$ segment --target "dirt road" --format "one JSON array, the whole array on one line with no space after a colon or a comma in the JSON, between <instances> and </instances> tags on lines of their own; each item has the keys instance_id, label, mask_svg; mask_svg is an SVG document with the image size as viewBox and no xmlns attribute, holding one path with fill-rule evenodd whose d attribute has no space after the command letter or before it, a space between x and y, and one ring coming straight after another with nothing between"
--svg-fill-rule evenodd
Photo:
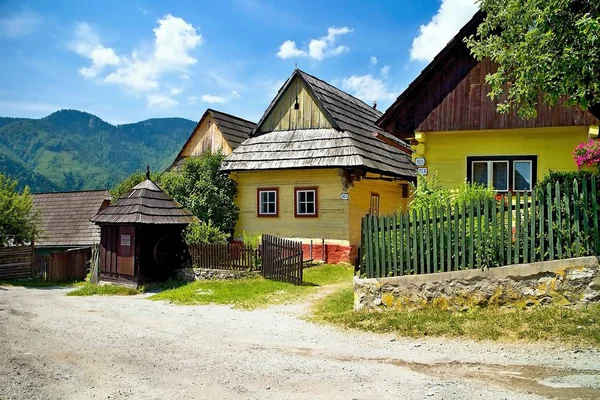
<instances>
[{"instance_id":1,"label":"dirt road","mask_svg":"<svg viewBox=\"0 0 600 400\"><path fill-rule=\"evenodd\" d=\"M280 307L252 312L235 310L222 306L178 306L146 300L144 296L126 297L66 297L67 288L29 289L14 287L0 287L0 399L361 399L535 399L547 397L562 398L600 398L600 353L588 350L577 351L558 349L542 345L503 344L437 339L420 340L396 339L390 336L340 331L334 328L309 323Z\"/></svg>"}]
</instances>

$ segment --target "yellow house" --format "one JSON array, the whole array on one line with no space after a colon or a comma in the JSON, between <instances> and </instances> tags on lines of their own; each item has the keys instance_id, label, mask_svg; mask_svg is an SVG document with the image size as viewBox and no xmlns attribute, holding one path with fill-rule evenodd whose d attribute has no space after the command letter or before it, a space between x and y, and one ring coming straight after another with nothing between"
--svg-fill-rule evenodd
<instances>
[{"instance_id":1,"label":"yellow house","mask_svg":"<svg viewBox=\"0 0 600 400\"><path fill-rule=\"evenodd\" d=\"M327 246L325 257L330 262L350 260L351 248L359 244L361 218L369 213L393 213L406 206L408 195L408 182L414 180L416 168L411 161L407 145L382 131L374 123L382 114L373 107L315 77L296 69L280 90L247 140L227 157L221 168L239 183L236 203L241 209L235 235L240 236L243 231L270 234L302 240L306 244L312 240L315 244L314 258L321 252L320 244L324 239Z\"/></svg>"},{"instance_id":2,"label":"yellow house","mask_svg":"<svg viewBox=\"0 0 600 400\"><path fill-rule=\"evenodd\" d=\"M479 183L490 186L500 192L528 191L550 171L565 171L578 169L571 154L577 145L597 133L599 121L595 116L576 107L559 106L551 108L539 105L536 118L524 120L514 113L500 114L496 112L496 104L488 96L490 89L485 80L487 74L495 71L497 67L488 58L479 62L473 58L463 41L465 37L474 34L483 17L479 12L461 30L408 87L378 121L378 125L389 133L404 140L411 141L414 160L424 174L438 173L441 184L449 188L454 188L466 181Z\"/></svg>"},{"instance_id":3,"label":"yellow house","mask_svg":"<svg viewBox=\"0 0 600 400\"><path fill-rule=\"evenodd\" d=\"M223 112L211 109L207 109L196 126L174 161L168 170L179 167L185 158L192 156L198 156L207 151L214 153L221 151L223 155L228 155L240 145L243 141L247 139L256 125L255 123Z\"/></svg>"}]
</instances>

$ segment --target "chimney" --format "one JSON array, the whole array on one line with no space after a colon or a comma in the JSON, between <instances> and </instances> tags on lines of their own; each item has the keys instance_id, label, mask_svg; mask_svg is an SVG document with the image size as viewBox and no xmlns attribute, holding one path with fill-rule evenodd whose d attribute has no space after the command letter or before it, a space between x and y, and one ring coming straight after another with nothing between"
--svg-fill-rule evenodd
<instances>
[{"instance_id":1,"label":"chimney","mask_svg":"<svg viewBox=\"0 0 600 400\"><path fill-rule=\"evenodd\" d=\"M373 101L373 105L372 108L375 109L377 108L377 101Z\"/></svg>"}]
</instances>

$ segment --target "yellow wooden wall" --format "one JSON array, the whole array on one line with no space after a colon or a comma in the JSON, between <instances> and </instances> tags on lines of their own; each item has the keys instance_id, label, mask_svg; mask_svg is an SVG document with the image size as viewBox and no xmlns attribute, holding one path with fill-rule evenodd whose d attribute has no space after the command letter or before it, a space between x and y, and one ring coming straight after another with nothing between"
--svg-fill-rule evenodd
<instances>
[{"instance_id":1,"label":"yellow wooden wall","mask_svg":"<svg viewBox=\"0 0 600 400\"><path fill-rule=\"evenodd\" d=\"M315 101L307 90L302 79L296 76L290 85L280 98L278 102L259 129L261 132L282 131L286 130L305 129L331 128L331 125L317 105ZM298 96L299 110L293 107Z\"/></svg>"},{"instance_id":2,"label":"yellow wooden wall","mask_svg":"<svg viewBox=\"0 0 600 400\"><path fill-rule=\"evenodd\" d=\"M454 188L466 181L466 160L468 156L503 155L537 155L538 159L537 176L538 181L544 178L549 170L558 171L577 170L572 156L572 152L578 144L587 140L589 127L585 126L563 127L476 131L426 132L426 141L422 143L424 147L424 154L430 177L436 170L441 184L448 188Z\"/></svg>"},{"instance_id":3,"label":"yellow wooden wall","mask_svg":"<svg viewBox=\"0 0 600 400\"><path fill-rule=\"evenodd\" d=\"M311 239L325 239L330 243L349 244L354 245L359 244L361 220L369 211L371 192L379 193L380 199L380 214L390 214L406 208L407 199L401 197L401 182L393 182L378 180L361 180L348 189L349 200L341 200L339 195L343 192L342 181L337 169L282 170L236 172L230 175L238 184L238 195L235 201L241 210L235 232L236 237L241 237L243 232L264 233L290 238ZM319 216L315 218L294 218L294 187L317 186ZM279 217L257 217L257 188L279 188Z\"/></svg>"},{"instance_id":4,"label":"yellow wooden wall","mask_svg":"<svg viewBox=\"0 0 600 400\"><path fill-rule=\"evenodd\" d=\"M264 233L293 238L322 238L335 241L347 241L349 233L348 216L348 201L340 200L340 194L342 190L341 178L338 176L337 169L306 169L304 170L277 170L238 172L230 175L238 184L238 195L235 201L240 209L240 213L235 233L236 238L242 236L242 232ZM294 218L294 187L318 186L318 200L319 216L314 218L303 217L299 218ZM279 187L279 217L257 217L257 188Z\"/></svg>"},{"instance_id":5,"label":"yellow wooden wall","mask_svg":"<svg viewBox=\"0 0 600 400\"><path fill-rule=\"evenodd\" d=\"M375 193L379 194L380 202L380 215L391 214L400 210L406 210L408 202L408 198L402 198L402 184L408 184L405 182L392 182L380 180L365 179L354 183L354 187L348 190L350 198L349 222L350 228L350 235L349 239L351 244L360 244L360 239L361 219L369 212L371 193ZM367 177L375 177L375 175L368 174Z\"/></svg>"},{"instance_id":6,"label":"yellow wooden wall","mask_svg":"<svg viewBox=\"0 0 600 400\"><path fill-rule=\"evenodd\" d=\"M233 151L221 133L210 114L207 114L205 118L204 118L194 131L190 140L183 149L181 156L185 157L202 155L204 142L207 142L211 152L215 153L221 150L224 155L229 155Z\"/></svg>"}]
</instances>

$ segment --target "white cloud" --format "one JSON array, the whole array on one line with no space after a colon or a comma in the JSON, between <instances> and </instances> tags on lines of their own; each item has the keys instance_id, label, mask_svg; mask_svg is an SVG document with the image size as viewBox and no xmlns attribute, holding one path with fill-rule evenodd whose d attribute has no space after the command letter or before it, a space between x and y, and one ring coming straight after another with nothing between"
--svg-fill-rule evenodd
<instances>
[{"instance_id":1,"label":"white cloud","mask_svg":"<svg viewBox=\"0 0 600 400\"><path fill-rule=\"evenodd\" d=\"M141 56L135 50L130 57L123 57L123 66L105 78L106 82L119 84L134 91L149 91L160 87L159 77L171 72L183 72L183 76L187 67L194 64L198 61L188 53L202 44L202 37L193 26L182 19L171 15L167 15L158 21L159 26L153 30L155 35L154 48L152 54Z\"/></svg>"},{"instance_id":2,"label":"white cloud","mask_svg":"<svg viewBox=\"0 0 600 400\"><path fill-rule=\"evenodd\" d=\"M370 63L373 67L374 66L376 65L378 61L376 57L375 56L371 56L370 59Z\"/></svg>"},{"instance_id":3,"label":"white cloud","mask_svg":"<svg viewBox=\"0 0 600 400\"><path fill-rule=\"evenodd\" d=\"M168 96L159 94L150 94L146 97L147 101L148 108L156 107L161 108L169 108L177 105L178 101Z\"/></svg>"},{"instance_id":4,"label":"white cloud","mask_svg":"<svg viewBox=\"0 0 600 400\"><path fill-rule=\"evenodd\" d=\"M22 12L8 16L0 17L0 36L4 36L12 38L16 38L28 35L35 31L42 21L42 17L38 14L33 12Z\"/></svg>"},{"instance_id":5,"label":"white cloud","mask_svg":"<svg viewBox=\"0 0 600 400\"><path fill-rule=\"evenodd\" d=\"M426 61L431 61L444 47L448 42L475 13L478 9L477 0L442 0L440 7L429 23L425 25L421 25L419 29L419 34L413 41L410 53L411 60Z\"/></svg>"},{"instance_id":6,"label":"white cloud","mask_svg":"<svg viewBox=\"0 0 600 400\"><path fill-rule=\"evenodd\" d=\"M90 59L92 63L89 67L80 68L78 71L81 75L87 78L93 78L103 71L106 66L116 66L121 63L121 59L112 48L105 47L100 43L100 39L93 30L87 23L77 23L74 37L69 46L73 51L82 56Z\"/></svg>"},{"instance_id":7,"label":"white cloud","mask_svg":"<svg viewBox=\"0 0 600 400\"><path fill-rule=\"evenodd\" d=\"M280 50L277 54L278 57L285 59L295 57L302 57L307 56L306 51L297 49L295 41L287 40L280 46Z\"/></svg>"},{"instance_id":8,"label":"white cloud","mask_svg":"<svg viewBox=\"0 0 600 400\"><path fill-rule=\"evenodd\" d=\"M391 68L389 65L384 65L380 70L380 74L385 80L389 76L389 72Z\"/></svg>"},{"instance_id":9,"label":"white cloud","mask_svg":"<svg viewBox=\"0 0 600 400\"><path fill-rule=\"evenodd\" d=\"M365 102L369 103L374 101L389 100L393 99L396 95L388 90L386 83L381 80L376 78L369 74L361 76L356 76L354 75L348 78L344 78L342 81L342 88Z\"/></svg>"},{"instance_id":10,"label":"white cloud","mask_svg":"<svg viewBox=\"0 0 600 400\"><path fill-rule=\"evenodd\" d=\"M294 57L304 57L308 56L316 60L320 61L327 57L338 55L349 50L349 48L342 45L333 47L338 36L352 32L352 29L345 27L340 28L330 27L326 36L317 39L313 39L309 42L308 49L298 49L295 42L290 40L285 41L281 46L277 56L283 59Z\"/></svg>"},{"instance_id":11,"label":"white cloud","mask_svg":"<svg viewBox=\"0 0 600 400\"><path fill-rule=\"evenodd\" d=\"M197 102L199 98L196 96L189 96L187 99L188 103L191 105L195 105Z\"/></svg>"},{"instance_id":12,"label":"white cloud","mask_svg":"<svg viewBox=\"0 0 600 400\"><path fill-rule=\"evenodd\" d=\"M227 102L232 99L236 99L242 97L236 90L232 90L228 95L217 95L205 94L200 97L201 101L211 104L222 104ZM197 99L198 97L192 96L187 99L189 100L193 98L194 103Z\"/></svg>"},{"instance_id":13,"label":"white cloud","mask_svg":"<svg viewBox=\"0 0 600 400\"><path fill-rule=\"evenodd\" d=\"M181 94L183 92L183 88L182 87L176 88L178 87L174 87L169 90L170 94L175 96Z\"/></svg>"},{"instance_id":14,"label":"white cloud","mask_svg":"<svg viewBox=\"0 0 600 400\"><path fill-rule=\"evenodd\" d=\"M205 94L201 96L201 100L204 102L211 104L216 103L222 104L227 102L227 99L221 96L212 95L208 94Z\"/></svg>"}]
</instances>

